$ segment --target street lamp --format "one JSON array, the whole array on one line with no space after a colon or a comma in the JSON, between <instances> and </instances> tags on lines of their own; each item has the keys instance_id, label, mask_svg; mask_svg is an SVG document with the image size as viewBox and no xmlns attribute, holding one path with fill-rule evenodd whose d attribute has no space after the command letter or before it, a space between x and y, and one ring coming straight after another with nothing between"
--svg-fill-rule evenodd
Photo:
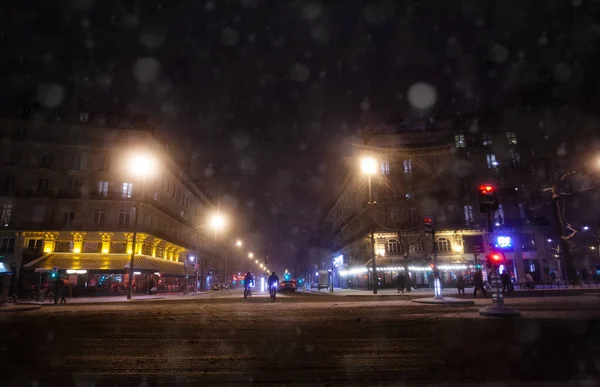
<instances>
[{"instance_id":1,"label":"street lamp","mask_svg":"<svg viewBox=\"0 0 600 387\"><path fill-rule=\"evenodd\" d=\"M248 253L248 258L251 259L254 257L254 254L251 252Z\"/></svg>"},{"instance_id":2,"label":"street lamp","mask_svg":"<svg viewBox=\"0 0 600 387\"><path fill-rule=\"evenodd\" d=\"M151 176L156 170L156 162L154 157L147 153L141 152L130 156L126 164L127 168L130 173L138 178L138 186L140 187L139 202L134 202L134 209L135 213L132 240L132 249L130 255L128 287L127 299L132 299L133 289L134 265L134 258L136 250L137 234L137 229L139 217L139 213L143 204L144 196L143 187L143 183L147 177ZM132 190L132 188L127 187L127 190L124 190L124 196L129 196Z\"/></svg>"},{"instance_id":3,"label":"street lamp","mask_svg":"<svg viewBox=\"0 0 600 387\"><path fill-rule=\"evenodd\" d=\"M241 240L237 240L236 243L236 247L242 247L243 243Z\"/></svg>"},{"instance_id":4,"label":"street lamp","mask_svg":"<svg viewBox=\"0 0 600 387\"><path fill-rule=\"evenodd\" d=\"M224 230L227 224L226 218L221 214L217 212L212 215L209 220L209 224L211 229L216 233L221 231Z\"/></svg>"},{"instance_id":5,"label":"street lamp","mask_svg":"<svg viewBox=\"0 0 600 387\"><path fill-rule=\"evenodd\" d=\"M373 217L373 208L372 191L371 176L377 173L377 160L371 157L362 157L360 164L362 173L367 176L368 180L369 198L368 206L369 206L370 229L371 251L372 265L373 287L373 294L377 294L377 290L378 280L376 263L375 248Z\"/></svg>"}]
</instances>

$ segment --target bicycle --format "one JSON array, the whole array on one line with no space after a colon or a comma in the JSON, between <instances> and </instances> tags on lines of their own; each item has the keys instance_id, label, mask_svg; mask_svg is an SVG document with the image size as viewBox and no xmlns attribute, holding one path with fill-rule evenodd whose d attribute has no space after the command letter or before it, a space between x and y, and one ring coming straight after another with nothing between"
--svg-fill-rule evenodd
<instances>
[{"instance_id":1,"label":"bicycle","mask_svg":"<svg viewBox=\"0 0 600 387\"><path fill-rule=\"evenodd\" d=\"M277 288L277 284L273 284L270 289L270 294L271 302L275 302L276 298Z\"/></svg>"},{"instance_id":2,"label":"bicycle","mask_svg":"<svg viewBox=\"0 0 600 387\"><path fill-rule=\"evenodd\" d=\"M250 301L252 298L252 292L251 287L248 287L248 288L244 290L244 299L247 299L245 300Z\"/></svg>"}]
</instances>

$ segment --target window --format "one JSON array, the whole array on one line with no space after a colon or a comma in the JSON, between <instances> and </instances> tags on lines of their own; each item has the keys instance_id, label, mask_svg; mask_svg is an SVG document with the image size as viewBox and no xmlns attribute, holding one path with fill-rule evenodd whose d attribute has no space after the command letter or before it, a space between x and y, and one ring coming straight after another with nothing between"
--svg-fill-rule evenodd
<instances>
[{"instance_id":1,"label":"window","mask_svg":"<svg viewBox=\"0 0 600 387\"><path fill-rule=\"evenodd\" d=\"M484 146L491 145L492 145L492 136L490 135L484 135L486 134L482 135L482 143Z\"/></svg>"},{"instance_id":2,"label":"window","mask_svg":"<svg viewBox=\"0 0 600 387\"><path fill-rule=\"evenodd\" d=\"M0 253L13 253L14 251L15 242L15 238L2 238L0 241Z\"/></svg>"},{"instance_id":3,"label":"window","mask_svg":"<svg viewBox=\"0 0 600 387\"><path fill-rule=\"evenodd\" d=\"M420 252L424 251L425 247L424 245L425 245L424 241L420 240L418 240L410 245L409 248L410 252Z\"/></svg>"},{"instance_id":4,"label":"window","mask_svg":"<svg viewBox=\"0 0 600 387\"><path fill-rule=\"evenodd\" d=\"M119 213L119 226L123 228L127 227L130 223L130 213L129 209L121 209Z\"/></svg>"},{"instance_id":5,"label":"window","mask_svg":"<svg viewBox=\"0 0 600 387\"><path fill-rule=\"evenodd\" d=\"M81 112L79 117L80 121L80 122L85 123L89 122L90 118L90 113L88 112Z\"/></svg>"},{"instance_id":6,"label":"window","mask_svg":"<svg viewBox=\"0 0 600 387\"><path fill-rule=\"evenodd\" d=\"M506 132L506 136L507 138L508 144L517 144L517 137L515 132Z\"/></svg>"},{"instance_id":7,"label":"window","mask_svg":"<svg viewBox=\"0 0 600 387\"><path fill-rule=\"evenodd\" d=\"M387 252L394 253L399 252L399 242L396 240L389 240L386 245L386 248Z\"/></svg>"},{"instance_id":8,"label":"window","mask_svg":"<svg viewBox=\"0 0 600 387\"><path fill-rule=\"evenodd\" d=\"M111 114L112 115L108 115L107 119L107 123L110 125L114 125L113 126L118 124L119 118L117 115Z\"/></svg>"},{"instance_id":9,"label":"window","mask_svg":"<svg viewBox=\"0 0 600 387\"><path fill-rule=\"evenodd\" d=\"M12 210L12 204L4 204L3 207L1 215L1 224L7 227L9 223L11 218Z\"/></svg>"},{"instance_id":10,"label":"window","mask_svg":"<svg viewBox=\"0 0 600 387\"><path fill-rule=\"evenodd\" d=\"M466 146L465 139L464 135L460 134L461 135L455 135L455 147L458 148L463 148Z\"/></svg>"},{"instance_id":11,"label":"window","mask_svg":"<svg viewBox=\"0 0 600 387\"><path fill-rule=\"evenodd\" d=\"M486 155L487 165L488 169L493 169L497 167L498 165L495 154L488 154Z\"/></svg>"},{"instance_id":12,"label":"window","mask_svg":"<svg viewBox=\"0 0 600 387\"><path fill-rule=\"evenodd\" d=\"M69 225L67 224L72 224L74 221L75 216L75 212L71 211L67 211L63 212L63 223Z\"/></svg>"},{"instance_id":13,"label":"window","mask_svg":"<svg viewBox=\"0 0 600 387\"><path fill-rule=\"evenodd\" d=\"M504 218L505 220L503 206L502 204L498 204L498 208L495 214L495 221L497 225L505 224L504 223Z\"/></svg>"},{"instance_id":14,"label":"window","mask_svg":"<svg viewBox=\"0 0 600 387\"><path fill-rule=\"evenodd\" d=\"M50 180L47 178L39 178L38 182L37 191L38 192L44 192L48 190L50 185Z\"/></svg>"},{"instance_id":15,"label":"window","mask_svg":"<svg viewBox=\"0 0 600 387\"><path fill-rule=\"evenodd\" d=\"M79 193L80 185L79 181L77 180L70 180L69 182L68 189L70 194L77 194Z\"/></svg>"},{"instance_id":16,"label":"window","mask_svg":"<svg viewBox=\"0 0 600 387\"><path fill-rule=\"evenodd\" d=\"M468 225L473 223L475 219L474 220L474 215L473 206L471 205L465 205L464 207L464 211L465 223Z\"/></svg>"},{"instance_id":17,"label":"window","mask_svg":"<svg viewBox=\"0 0 600 387\"><path fill-rule=\"evenodd\" d=\"M403 162L403 169L405 174L409 174L412 173L412 159L404 159Z\"/></svg>"},{"instance_id":18,"label":"window","mask_svg":"<svg viewBox=\"0 0 600 387\"><path fill-rule=\"evenodd\" d=\"M8 163L12 165L16 165L19 163L21 156L21 151L17 149L11 149L11 151L9 157Z\"/></svg>"},{"instance_id":19,"label":"window","mask_svg":"<svg viewBox=\"0 0 600 387\"><path fill-rule=\"evenodd\" d=\"M450 249L450 243L448 239L443 237L436 239L437 251L449 251Z\"/></svg>"},{"instance_id":20,"label":"window","mask_svg":"<svg viewBox=\"0 0 600 387\"><path fill-rule=\"evenodd\" d=\"M44 167L48 167L52 166L53 162L53 157L51 153L49 152L43 152L42 155L41 162L41 166Z\"/></svg>"},{"instance_id":21,"label":"window","mask_svg":"<svg viewBox=\"0 0 600 387\"><path fill-rule=\"evenodd\" d=\"M104 224L106 219L106 210L104 209L95 209L94 212L94 218L93 220L95 224Z\"/></svg>"},{"instance_id":22,"label":"window","mask_svg":"<svg viewBox=\"0 0 600 387\"><path fill-rule=\"evenodd\" d=\"M71 158L71 168L75 170L80 170L81 168L81 164L82 158L81 154L73 154Z\"/></svg>"},{"instance_id":23,"label":"window","mask_svg":"<svg viewBox=\"0 0 600 387\"><path fill-rule=\"evenodd\" d=\"M520 216L522 220L527 220L527 217L525 205L524 203L519 203L519 208Z\"/></svg>"},{"instance_id":24,"label":"window","mask_svg":"<svg viewBox=\"0 0 600 387\"><path fill-rule=\"evenodd\" d=\"M104 155L100 155L99 159L99 163L98 168L100 171L109 171L110 169L110 156L108 155L102 154Z\"/></svg>"},{"instance_id":25,"label":"window","mask_svg":"<svg viewBox=\"0 0 600 387\"><path fill-rule=\"evenodd\" d=\"M391 174L390 173L390 165L389 161L382 161L381 164L381 173L387 175Z\"/></svg>"},{"instance_id":26,"label":"window","mask_svg":"<svg viewBox=\"0 0 600 387\"><path fill-rule=\"evenodd\" d=\"M4 187L6 191L11 191L15 189L16 187L16 179L14 175L10 175L5 178Z\"/></svg>"},{"instance_id":27,"label":"window","mask_svg":"<svg viewBox=\"0 0 600 387\"><path fill-rule=\"evenodd\" d=\"M106 181L99 181L98 184L98 192L101 196L106 197L108 192L109 183Z\"/></svg>"},{"instance_id":28,"label":"window","mask_svg":"<svg viewBox=\"0 0 600 387\"><path fill-rule=\"evenodd\" d=\"M123 184L122 195L123 198L131 198L132 193L133 183L124 182Z\"/></svg>"},{"instance_id":29,"label":"window","mask_svg":"<svg viewBox=\"0 0 600 387\"><path fill-rule=\"evenodd\" d=\"M417 217L418 213L417 208L413 207L409 208L409 226L412 227L416 227L417 225Z\"/></svg>"},{"instance_id":30,"label":"window","mask_svg":"<svg viewBox=\"0 0 600 387\"><path fill-rule=\"evenodd\" d=\"M511 165L515 167L520 165L521 163L521 158L519 152L513 149L510 149L509 152L511 160Z\"/></svg>"},{"instance_id":31,"label":"window","mask_svg":"<svg viewBox=\"0 0 600 387\"><path fill-rule=\"evenodd\" d=\"M536 250L535 239L535 234L531 233L526 233L528 234L521 234L519 235L521 244L521 247L523 251L534 251Z\"/></svg>"}]
</instances>

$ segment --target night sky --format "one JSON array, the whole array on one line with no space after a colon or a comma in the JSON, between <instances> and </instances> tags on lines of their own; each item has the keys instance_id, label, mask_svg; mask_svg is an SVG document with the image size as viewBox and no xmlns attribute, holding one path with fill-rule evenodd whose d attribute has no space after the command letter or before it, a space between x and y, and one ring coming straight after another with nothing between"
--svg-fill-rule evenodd
<instances>
[{"instance_id":1,"label":"night sky","mask_svg":"<svg viewBox=\"0 0 600 387\"><path fill-rule=\"evenodd\" d=\"M345 173L342 158L348 148L349 136L379 122L421 116L433 119L442 116L476 113L479 109L498 107L525 84L550 83L552 94L575 101L598 101L599 71L595 66L600 50L599 0L495 1L298 1L234 0L197 1L105 0L65 0L48 2L7 1L0 5L0 105L5 113L25 102L38 104L46 111L69 108L74 100L87 98L93 111L149 115L158 126L193 144L194 167L210 193L231 213L236 215L236 234L259 243L273 243L270 253L282 265L295 259L290 246L305 247L326 205L333 199Z\"/></svg>"}]
</instances>

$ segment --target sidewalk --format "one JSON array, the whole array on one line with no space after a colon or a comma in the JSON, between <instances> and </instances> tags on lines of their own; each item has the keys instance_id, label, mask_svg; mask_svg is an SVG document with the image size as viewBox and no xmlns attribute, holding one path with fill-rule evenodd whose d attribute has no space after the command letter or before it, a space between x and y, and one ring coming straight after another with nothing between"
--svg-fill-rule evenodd
<instances>
[{"instance_id":1,"label":"sidewalk","mask_svg":"<svg viewBox=\"0 0 600 387\"><path fill-rule=\"evenodd\" d=\"M298 291L303 293L319 295L344 296L369 296L373 297L384 296L392 296L405 297L409 296L426 297L434 295L434 291L428 288L414 289L410 292L405 292L404 295L397 293L396 289L387 288L383 289L378 289L378 294L374 295L372 290L360 289L348 289L334 288L333 294L327 289L323 289L319 291L315 289L307 290L303 289ZM539 296L558 294L563 295L571 295L596 294L600 296L600 288L595 293L595 289L583 288L561 288L559 289L555 288L553 289L517 290L510 293L509 297L516 297ZM443 289L444 296L458 297L458 292L456 288ZM461 297L473 298L473 288L468 286L465 290L465 296L460 296ZM488 290L488 294L492 293Z\"/></svg>"},{"instance_id":2,"label":"sidewalk","mask_svg":"<svg viewBox=\"0 0 600 387\"><path fill-rule=\"evenodd\" d=\"M154 295L134 295L131 300L128 300L125 295L111 296L87 297L67 297L67 304L81 304L104 303L114 303L137 302L163 300L184 300L194 298L211 293L208 291L201 291L197 293L188 293L186 296L181 293L166 293ZM46 301L45 303L37 302L24 303L15 305L16 306L41 306L54 305L54 303Z\"/></svg>"}]
</instances>

